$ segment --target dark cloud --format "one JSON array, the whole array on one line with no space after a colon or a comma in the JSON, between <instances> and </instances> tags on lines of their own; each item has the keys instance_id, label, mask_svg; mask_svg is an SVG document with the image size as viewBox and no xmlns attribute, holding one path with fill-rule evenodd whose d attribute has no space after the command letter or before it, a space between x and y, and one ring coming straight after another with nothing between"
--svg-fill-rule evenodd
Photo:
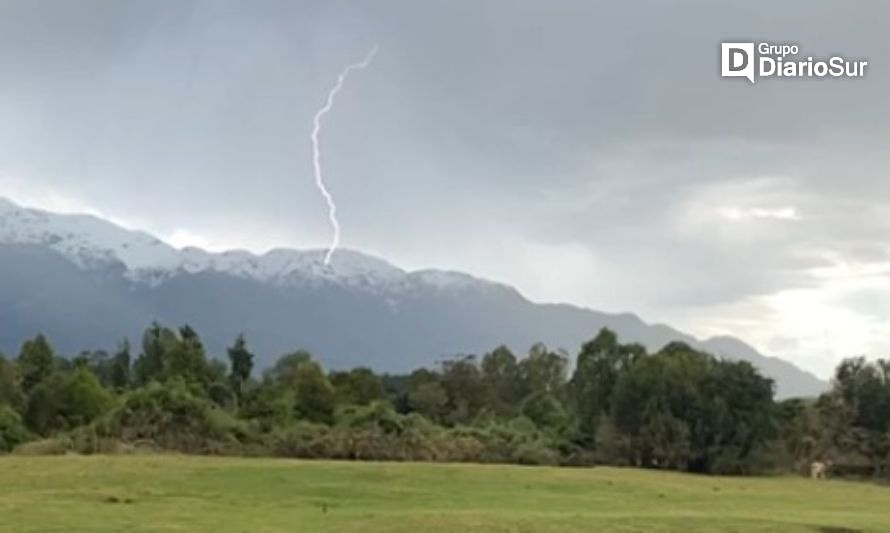
<instances>
[{"instance_id":1,"label":"dark cloud","mask_svg":"<svg viewBox=\"0 0 890 533\"><path fill-rule=\"evenodd\" d=\"M324 246L329 234L323 205L311 181L308 137L312 117L340 69L379 42L381 49L372 67L350 79L323 128L322 144L329 185L339 203L346 245L376 252L410 267L436 265L467 269L518 283L536 296L646 312L666 320L685 308L720 305L786 290L819 287L815 271L835 261L887 262L887 216L890 110L883 100L890 89L890 43L884 30L890 7L876 2L534 2L503 0L336 2L244 1L10 1L0 3L0 187L11 178L73 197L121 219L142 221L164 235L183 229L220 241L237 236L238 244ZM757 84L718 78L719 42L730 39L795 41L813 55L843 54L870 59L868 78L856 81L773 81ZM578 293L549 292L537 268L522 270L519 257L577 277ZM546 253L589 259L593 278L608 280L608 290L591 288L577 269L547 262ZM793 207L795 220L741 215Z\"/></svg>"}]
</instances>

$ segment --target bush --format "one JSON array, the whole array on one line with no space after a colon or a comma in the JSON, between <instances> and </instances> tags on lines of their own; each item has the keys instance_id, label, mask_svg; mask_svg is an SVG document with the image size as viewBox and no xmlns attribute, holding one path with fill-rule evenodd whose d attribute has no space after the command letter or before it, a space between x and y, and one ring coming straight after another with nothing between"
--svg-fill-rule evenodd
<instances>
[{"instance_id":1,"label":"bush","mask_svg":"<svg viewBox=\"0 0 890 533\"><path fill-rule=\"evenodd\" d=\"M47 436L57 431L69 429L89 423L110 409L114 403L113 395L103 388L91 371L84 367L80 367L68 374L55 373L45 380L36 385L29 395L25 413L25 421L30 429L41 435Z\"/></svg>"},{"instance_id":2,"label":"bush","mask_svg":"<svg viewBox=\"0 0 890 533\"><path fill-rule=\"evenodd\" d=\"M350 406L340 411L337 415L337 425L350 428L361 428L378 430L386 434L401 434L405 428L405 416L398 414L387 402L377 401L366 407Z\"/></svg>"},{"instance_id":3,"label":"bush","mask_svg":"<svg viewBox=\"0 0 890 533\"><path fill-rule=\"evenodd\" d=\"M63 437L50 438L33 441L22 444L16 447L12 452L17 455L61 455L73 451L73 443L71 439L63 436Z\"/></svg>"},{"instance_id":4,"label":"bush","mask_svg":"<svg viewBox=\"0 0 890 533\"><path fill-rule=\"evenodd\" d=\"M60 413L69 427L75 427L88 423L108 411L114 405L114 399L110 392L103 388L93 373L86 368L78 368L65 377L60 394Z\"/></svg>"},{"instance_id":5,"label":"bush","mask_svg":"<svg viewBox=\"0 0 890 533\"><path fill-rule=\"evenodd\" d=\"M205 398L192 395L184 383L174 380L164 384L152 383L145 387L134 391L126 397L122 405L95 425L97 438L115 438L127 443L149 441L165 449L187 452L212 453L225 453L236 449L241 442L248 439L247 426Z\"/></svg>"},{"instance_id":6,"label":"bush","mask_svg":"<svg viewBox=\"0 0 890 533\"><path fill-rule=\"evenodd\" d=\"M295 373L295 413L298 417L314 422L329 424L332 422L335 409L335 391L318 364L312 361L300 364Z\"/></svg>"},{"instance_id":7,"label":"bush","mask_svg":"<svg viewBox=\"0 0 890 533\"><path fill-rule=\"evenodd\" d=\"M555 430L561 430L565 429L568 423L568 415L559 400L550 393L538 393L530 396L523 401L521 408L522 414L530 419L537 427Z\"/></svg>"},{"instance_id":8,"label":"bush","mask_svg":"<svg viewBox=\"0 0 890 533\"><path fill-rule=\"evenodd\" d=\"M267 435L264 443L266 447L273 455L287 457L310 458L336 458L332 440L329 435L331 429L326 426L309 422L299 421L285 428L278 428Z\"/></svg>"},{"instance_id":9,"label":"bush","mask_svg":"<svg viewBox=\"0 0 890 533\"><path fill-rule=\"evenodd\" d=\"M10 406L14 409L20 411L24 404L24 394L21 385L21 378L20 371L15 363L6 359L0 353L0 404L5 404Z\"/></svg>"},{"instance_id":10,"label":"bush","mask_svg":"<svg viewBox=\"0 0 890 533\"><path fill-rule=\"evenodd\" d=\"M19 414L10 407L5 405L0 405L0 453L12 451L15 447L27 441L32 437L24 425Z\"/></svg>"},{"instance_id":11,"label":"bush","mask_svg":"<svg viewBox=\"0 0 890 533\"><path fill-rule=\"evenodd\" d=\"M512 460L518 464L527 465L555 465L559 464L560 460L559 454L540 441L520 445L513 453Z\"/></svg>"}]
</instances>

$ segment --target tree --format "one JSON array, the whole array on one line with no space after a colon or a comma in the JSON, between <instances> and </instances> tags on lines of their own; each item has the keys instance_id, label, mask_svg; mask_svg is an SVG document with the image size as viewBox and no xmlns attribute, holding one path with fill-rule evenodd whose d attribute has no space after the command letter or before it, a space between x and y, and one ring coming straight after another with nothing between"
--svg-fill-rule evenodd
<instances>
[{"instance_id":1,"label":"tree","mask_svg":"<svg viewBox=\"0 0 890 533\"><path fill-rule=\"evenodd\" d=\"M244 393L239 410L241 416L258 422L261 428L268 430L277 426L283 425L293 417L295 407L294 390L283 390L270 380L266 379L257 386L247 389Z\"/></svg>"},{"instance_id":2,"label":"tree","mask_svg":"<svg viewBox=\"0 0 890 533\"><path fill-rule=\"evenodd\" d=\"M851 421L854 426L861 427L869 431L880 433L886 432L890 423L890 383L886 378L886 362L879 360L871 365L862 357L843 360L836 369L835 382L844 401L854 410L855 419Z\"/></svg>"},{"instance_id":3,"label":"tree","mask_svg":"<svg viewBox=\"0 0 890 533\"><path fill-rule=\"evenodd\" d=\"M232 389L239 400L243 395L243 388L244 384L250 377L253 367L253 362L254 356L247 348L245 339L243 334L239 334L235 341L234 345L227 350L230 363L230 371L229 378Z\"/></svg>"},{"instance_id":4,"label":"tree","mask_svg":"<svg viewBox=\"0 0 890 533\"><path fill-rule=\"evenodd\" d=\"M36 386L48 378L53 371L55 356L52 348L45 337L39 333L35 338L24 342L20 353L18 362L22 377L22 386L24 391L28 393Z\"/></svg>"},{"instance_id":5,"label":"tree","mask_svg":"<svg viewBox=\"0 0 890 533\"><path fill-rule=\"evenodd\" d=\"M643 465L661 468L684 470L689 463L691 451L690 434L689 425L684 421L677 418L670 413L659 410L655 410L646 416L644 425L640 429L640 444L642 448L641 456Z\"/></svg>"},{"instance_id":6,"label":"tree","mask_svg":"<svg viewBox=\"0 0 890 533\"><path fill-rule=\"evenodd\" d=\"M87 367L79 367L66 376L62 382L62 387L59 393L60 404L59 409L59 415L65 420L67 427L75 427L86 424L108 411L114 403L113 397L101 384L95 375Z\"/></svg>"},{"instance_id":7,"label":"tree","mask_svg":"<svg viewBox=\"0 0 890 533\"><path fill-rule=\"evenodd\" d=\"M441 385L448 396L448 420L453 424L468 423L480 412L486 399L486 391L479 368L476 363L474 356L466 356L442 362Z\"/></svg>"},{"instance_id":8,"label":"tree","mask_svg":"<svg viewBox=\"0 0 890 533\"><path fill-rule=\"evenodd\" d=\"M30 437L29 433L24 425L18 412L17 412L9 406L0 404L0 453L12 451L17 445L27 441Z\"/></svg>"},{"instance_id":9,"label":"tree","mask_svg":"<svg viewBox=\"0 0 890 533\"><path fill-rule=\"evenodd\" d=\"M699 472L744 473L757 469L759 455L773 436L775 410L772 398L772 381L761 376L749 363L722 361L682 343L669 343L658 354L637 358L626 371L620 374L611 399L611 418L615 429L625 437L627 463L645 466L663 466Z\"/></svg>"},{"instance_id":10,"label":"tree","mask_svg":"<svg viewBox=\"0 0 890 533\"><path fill-rule=\"evenodd\" d=\"M34 432L45 436L59 430L65 430L89 423L112 407L113 403L113 396L103 388L96 377L84 364L67 374L56 372L36 386L29 396L24 418L26 425Z\"/></svg>"},{"instance_id":11,"label":"tree","mask_svg":"<svg viewBox=\"0 0 890 533\"><path fill-rule=\"evenodd\" d=\"M175 341L175 334L170 330L161 326L157 323L153 323L143 334L142 343L142 352L136 360L133 367L136 383L143 386L153 380L161 380L164 369L165 354L169 345Z\"/></svg>"},{"instance_id":12,"label":"tree","mask_svg":"<svg viewBox=\"0 0 890 533\"><path fill-rule=\"evenodd\" d=\"M522 402L521 413L535 423L538 428L560 432L565 428L568 422L568 417L563 405L553 394L544 392L530 395Z\"/></svg>"},{"instance_id":13,"label":"tree","mask_svg":"<svg viewBox=\"0 0 890 533\"><path fill-rule=\"evenodd\" d=\"M408 392L408 402L411 409L416 412L433 421L442 422L447 409L448 399L447 393L440 383L436 382L427 382L419 385Z\"/></svg>"},{"instance_id":14,"label":"tree","mask_svg":"<svg viewBox=\"0 0 890 533\"><path fill-rule=\"evenodd\" d=\"M22 381L18 366L13 362L0 355L0 405L7 405L17 411L22 409L25 397L22 388Z\"/></svg>"},{"instance_id":15,"label":"tree","mask_svg":"<svg viewBox=\"0 0 890 533\"><path fill-rule=\"evenodd\" d=\"M890 466L890 362L880 359L872 363L867 362L864 357L844 359L838 366L835 373L832 390L820 397L817 406L821 428L820 448L822 453L835 457L835 469L848 470L859 465L859 474L868 469L874 474L880 473Z\"/></svg>"},{"instance_id":16,"label":"tree","mask_svg":"<svg viewBox=\"0 0 890 533\"><path fill-rule=\"evenodd\" d=\"M689 438L689 460L680 468L703 472L709 472L712 449L710 445L714 437L713 416L709 416L708 402L719 402L719 398L702 393L706 378L714 359L709 355L695 350L682 343L670 343L657 354L637 359L618 379L611 402L611 415L616 428L630 437L631 465L656 466L651 462L659 460L651 453L656 444L665 449L666 442L655 442L651 441L665 428L672 430L667 434L678 436L683 435L672 419L677 419L687 425L690 430Z\"/></svg>"},{"instance_id":17,"label":"tree","mask_svg":"<svg viewBox=\"0 0 890 533\"><path fill-rule=\"evenodd\" d=\"M484 356L481 363L482 377L487 389L489 396L488 404L496 414L503 416L511 416L516 414L518 406L522 399L522 388L519 365L515 356L507 347L502 345Z\"/></svg>"},{"instance_id":18,"label":"tree","mask_svg":"<svg viewBox=\"0 0 890 533\"><path fill-rule=\"evenodd\" d=\"M128 340L125 339L119 344L118 349L112 357L109 375L110 386L119 391L126 389L130 385L131 377L131 364L130 345Z\"/></svg>"},{"instance_id":19,"label":"tree","mask_svg":"<svg viewBox=\"0 0 890 533\"><path fill-rule=\"evenodd\" d=\"M448 395L441 383L441 375L427 369L417 369L406 380L405 384L407 404L410 410L416 412L433 421L441 422L445 414L449 400Z\"/></svg>"},{"instance_id":20,"label":"tree","mask_svg":"<svg viewBox=\"0 0 890 533\"><path fill-rule=\"evenodd\" d=\"M296 371L295 378L295 416L314 422L329 424L333 422L333 417L335 406L335 397L333 387L318 364L311 360L300 364Z\"/></svg>"},{"instance_id":21,"label":"tree","mask_svg":"<svg viewBox=\"0 0 890 533\"><path fill-rule=\"evenodd\" d=\"M335 400L333 394L333 387L324 375L319 380L314 374L321 371L317 364L313 362L311 354L303 349L281 356L272 367L265 372L260 383L244 391L240 411L240 415L255 419L265 428L283 424L294 416L330 421L333 415ZM311 396L313 388L319 390L318 407ZM302 370L307 364L315 367L307 371Z\"/></svg>"},{"instance_id":22,"label":"tree","mask_svg":"<svg viewBox=\"0 0 890 533\"><path fill-rule=\"evenodd\" d=\"M273 367L267 371L265 377L276 386L287 389L292 389L296 388L296 379L299 368L304 364L312 360L312 356L308 351L302 350L283 355L278 359Z\"/></svg>"},{"instance_id":23,"label":"tree","mask_svg":"<svg viewBox=\"0 0 890 533\"><path fill-rule=\"evenodd\" d=\"M686 423L701 430L692 432L697 440L695 444L708 451L708 470L720 473L738 474L751 472L756 468L765 444L776 436L776 408L773 402L774 386L772 380L764 377L748 362L711 359L704 381L699 387L703 414L692 414L705 421L695 427L687 414Z\"/></svg>"},{"instance_id":24,"label":"tree","mask_svg":"<svg viewBox=\"0 0 890 533\"><path fill-rule=\"evenodd\" d=\"M211 373L202 342L198 334L190 326L186 325L180 328L178 339L176 336L169 340L162 354L162 379L181 378L188 384L201 386L205 391L211 380Z\"/></svg>"},{"instance_id":25,"label":"tree","mask_svg":"<svg viewBox=\"0 0 890 533\"><path fill-rule=\"evenodd\" d=\"M594 339L583 344L577 358L576 367L571 380L572 400L578 421L579 428L587 443L592 442L599 424L600 417L610 412L613 389L621 373L627 370L632 362L645 354L645 349L639 345L619 345L616 334L607 328L603 328Z\"/></svg>"},{"instance_id":26,"label":"tree","mask_svg":"<svg viewBox=\"0 0 890 533\"><path fill-rule=\"evenodd\" d=\"M791 398L779 402L776 407L777 428L779 432L779 438L792 468L799 469L811 461L816 459L823 439L823 434L815 401L809 399Z\"/></svg>"},{"instance_id":27,"label":"tree","mask_svg":"<svg viewBox=\"0 0 890 533\"><path fill-rule=\"evenodd\" d=\"M133 365L133 374L138 385L144 385L153 380L163 382L174 378L181 379L188 385L206 391L213 378L201 339L195 330L186 324L176 332L155 323L144 332L142 343L142 352Z\"/></svg>"},{"instance_id":28,"label":"tree","mask_svg":"<svg viewBox=\"0 0 890 533\"><path fill-rule=\"evenodd\" d=\"M330 376L330 380L336 391L337 403L347 405L368 405L372 402L386 398L382 381L370 368L360 367L348 371L332 372Z\"/></svg>"},{"instance_id":29,"label":"tree","mask_svg":"<svg viewBox=\"0 0 890 533\"><path fill-rule=\"evenodd\" d=\"M532 394L545 393L561 395L566 384L568 359L564 353L550 351L543 343L537 343L531 347L527 357L519 363L520 379L523 386L523 398Z\"/></svg>"},{"instance_id":30,"label":"tree","mask_svg":"<svg viewBox=\"0 0 890 533\"><path fill-rule=\"evenodd\" d=\"M47 436L52 432L66 427L65 422L60 413L62 404L60 394L63 384L64 376L57 372L35 385L29 393L23 419L29 430L40 435Z\"/></svg>"}]
</instances>

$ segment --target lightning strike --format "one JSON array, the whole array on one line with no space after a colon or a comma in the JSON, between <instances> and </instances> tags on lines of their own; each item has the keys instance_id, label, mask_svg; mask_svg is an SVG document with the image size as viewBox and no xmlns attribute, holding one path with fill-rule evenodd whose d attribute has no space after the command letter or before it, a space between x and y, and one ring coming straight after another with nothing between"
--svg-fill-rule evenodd
<instances>
[{"instance_id":1,"label":"lightning strike","mask_svg":"<svg viewBox=\"0 0 890 533\"><path fill-rule=\"evenodd\" d=\"M319 134L321 129L321 118L332 109L335 97L340 92L346 79L352 71L364 69L371 63L378 49L376 44L361 62L348 65L342 70L338 77L335 85L329 92L324 106L313 117L313 129L311 135L315 183L325 200L328 208L330 222L333 229L332 241L324 257L324 265L328 265L334 252L340 244L340 226L336 214L337 208L332 196L324 183L320 160Z\"/></svg>"}]
</instances>

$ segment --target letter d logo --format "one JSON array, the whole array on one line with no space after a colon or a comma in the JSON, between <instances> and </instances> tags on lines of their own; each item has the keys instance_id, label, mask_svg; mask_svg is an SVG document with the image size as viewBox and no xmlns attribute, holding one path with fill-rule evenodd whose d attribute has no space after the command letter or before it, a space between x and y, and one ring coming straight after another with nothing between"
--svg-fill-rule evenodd
<instances>
[{"instance_id":1,"label":"letter d logo","mask_svg":"<svg viewBox=\"0 0 890 533\"><path fill-rule=\"evenodd\" d=\"M721 77L744 77L754 84L754 43L721 43Z\"/></svg>"}]
</instances>

